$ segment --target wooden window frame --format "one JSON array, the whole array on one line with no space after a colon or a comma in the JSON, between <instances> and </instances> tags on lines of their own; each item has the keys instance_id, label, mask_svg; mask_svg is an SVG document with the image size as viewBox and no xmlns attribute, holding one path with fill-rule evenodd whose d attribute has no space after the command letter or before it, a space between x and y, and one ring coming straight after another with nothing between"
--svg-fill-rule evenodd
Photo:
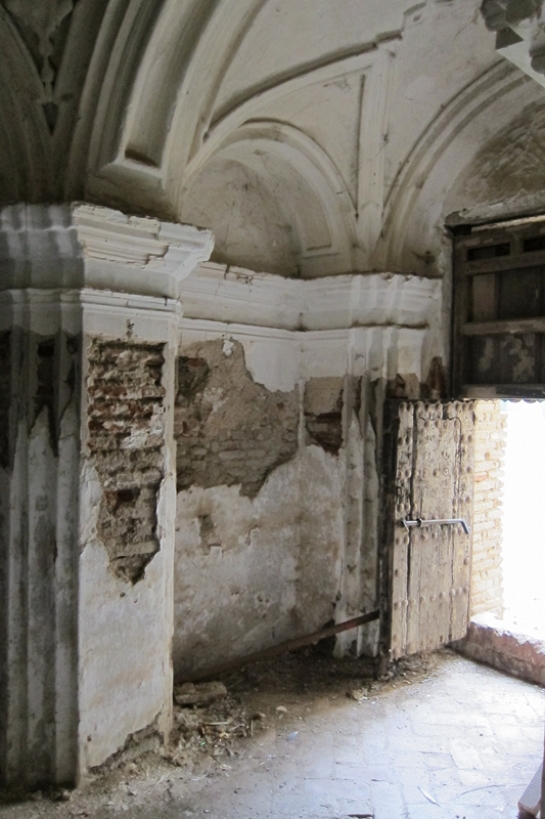
<instances>
[{"instance_id":1,"label":"wooden window frame","mask_svg":"<svg viewBox=\"0 0 545 819\"><path fill-rule=\"evenodd\" d=\"M452 360L452 395L459 398L545 398L545 214L497 223L466 226L453 229L453 261ZM501 273L543 267L543 291L540 315L522 317L500 318L496 315L483 321L474 321L471 315L472 288L475 275L494 274L500 283ZM472 363L470 339L477 337L491 339L520 334L535 334L537 351L534 366L539 369L539 378L530 383L502 383L499 377L493 383L481 383L468 376ZM496 299L501 286L496 284ZM499 312L498 302L494 311Z\"/></svg>"}]
</instances>

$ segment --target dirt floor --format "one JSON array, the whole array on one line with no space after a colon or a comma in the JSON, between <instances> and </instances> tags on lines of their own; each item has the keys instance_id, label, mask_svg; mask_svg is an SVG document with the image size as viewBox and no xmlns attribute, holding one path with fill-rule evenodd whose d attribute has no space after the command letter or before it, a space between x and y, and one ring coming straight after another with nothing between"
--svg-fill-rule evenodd
<instances>
[{"instance_id":1,"label":"dirt floor","mask_svg":"<svg viewBox=\"0 0 545 819\"><path fill-rule=\"evenodd\" d=\"M369 817L376 819L457 819L517 816L516 802L539 763L543 740L542 692L538 688L474 664L447 650L400 661L387 681L375 682L370 664L364 660L334 660L316 646L223 675L228 696L206 707L176 707L176 729L166 756L149 753L90 780L77 792L38 793L25 802L0 805L0 819L67 819L71 817L94 817L98 819L179 819L183 817L254 819Z\"/></svg>"}]
</instances>

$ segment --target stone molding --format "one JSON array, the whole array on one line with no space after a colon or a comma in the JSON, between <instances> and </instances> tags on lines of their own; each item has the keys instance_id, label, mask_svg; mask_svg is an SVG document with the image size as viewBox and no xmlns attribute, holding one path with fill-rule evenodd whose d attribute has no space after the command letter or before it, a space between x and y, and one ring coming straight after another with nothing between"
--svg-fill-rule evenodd
<instances>
[{"instance_id":1,"label":"stone molding","mask_svg":"<svg viewBox=\"0 0 545 819\"><path fill-rule=\"evenodd\" d=\"M299 383L313 377L338 376L339 372L372 379L387 378L393 379L399 370L415 373L420 380L425 379L433 355L437 353L436 340L424 329L379 325L363 327L314 331L296 331L233 323L187 318L183 316L181 323L181 350L194 343L215 339L238 340L243 344L246 354L246 364L254 380L270 390L291 391ZM401 348L404 350L402 361L394 351Z\"/></svg>"},{"instance_id":2,"label":"stone molding","mask_svg":"<svg viewBox=\"0 0 545 819\"><path fill-rule=\"evenodd\" d=\"M213 249L213 238L211 232L190 226L163 222L147 217L129 216L113 209L81 204L47 206L22 204L7 207L0 214L0 289L36 288L45 289L70 289L89 288L171 299L179 299L182 280L187 277L198 264L208 258Z\"/></svg>"},{"instance_id":3,"label":"stone molding","mask_svg":"<svg viewBox=\"0 0 545 819\"><path fill-rule=\"evenodd\" d=\"M196 273L182 283L181 294L185 318L234 323L294 331L346 330L359 327L378 326L395 326L424 329L434 324L441 299L442 280L390 273L340 275L306 280L285 278L208 262L200 265Z\"/></svg>"}]
</instances>

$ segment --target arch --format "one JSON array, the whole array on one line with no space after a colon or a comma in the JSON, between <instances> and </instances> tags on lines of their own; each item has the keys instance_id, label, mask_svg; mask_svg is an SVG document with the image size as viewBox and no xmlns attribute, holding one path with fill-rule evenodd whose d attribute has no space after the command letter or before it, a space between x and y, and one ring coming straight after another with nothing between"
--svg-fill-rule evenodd
<instances>
[{"instance_id":1,"label":"arch","mask_svg":"<svg viewBox=\"0 0 545 819\"><path fill-rule=\"evenodd\" d=\"M43 89L33 62L6 10L0 4L0 108L2 115L0 126L0 153L3 158L0 168L0 203L5 204L11 201L22 200L34 202L51 195L54 186L51 168L51 140L41 105ZM10 172L2 174L2 168Z\"/></svg>"},{"instance_id":2,"label":"arch","mask_svg":"<svg viewBox=\"0 0 545 819\"><path fill-rule=\"evenodd\" d=\"M384 269L435 275L445 272L437 258L441 253L448 194L462 170L469 165L487 140L499 129L506 126L523 105L535 103L541 96L541 89L511 65L502 61L493 66L453 98L425 130L405 160L387 196L382 236L375 255L374 264Z\"/></svg>"},{"instance_id":3,"label":"arch","mask_svg":"<svg viewBox=\"0 0 545 819\"><path fill-rule=\"evenodd\" d=\"M261 107L298 88L352 72L371 76L373 64L385 44L398 39L400 33L392 33L382 39L380 44L369 42L343 53L325 55L319 64L303 65L293 73L272 78L266 88L251 88L245 98L235 100L232 106L214 114L214 106L224 76L238 49L267 0L242 0L234 7L225 0L205 0L201 3L184 3L168 0L159 11L155 0L146 5L140 0L134 0L126 11L118 32L108 46L113 55L105 74L90 145L86 193L91 198L118 203L130 202L131 206L171 219L179 219L184 207L183 199L193 167L211 159L228 134L249 120L264 116ZM362 129L374 130L366 121Z\"/></svg>"},{"instance_id":4,"label":"arch","mask_svg":"<svg viewBox=\"0 0 545 819\"><path fill-rule=\"evenodd\" d=\"M194 193L197 188L205 199L206 193L200 183L212 169L223 167L225 174L225 186L236 177L236 167L246 168L255 185L262 185L274 200L278 212L284 215L286 229L293 230L295 237L291 251L299 256L294 263L302 276L324 275L349 271L355 267L354 253L356 234L354 207L344 182L327 154L307 135L292 126L273 120L254 120L246 123L227 136L212 154L199 162L194 162L184 184L182 220L195 212ZM232 257L228 248L222 248L223 229L217 222L218 214L210 214L211 223L204 225L215 230L217 244L215 253L225 261L249 267L248 260ZM271 257L265 269L279 273L275 260ZM223 219L228 221L233 219L229 209L224 207ZM210 184L215 184L211 177Z\"/></svg>"},{"instance_id":5,"label":"arch","mask_svg":"<svg viewBox=\"0 0 545 819\"><path fill-rule=\"evenodd\" d=\"M87 186L89 194L124 199L129 197L133 206L140 206L176 218L176 208L164 190L173 182L162 170L164 153L171 155L178 172L184 169L193 149L207 125L221 79L237 49L238 44L261 7L268 0L239 0L235 12L229 0L204 0L198 3L182 3L177 0L132 0L126 9L111 49L112 56L104 73L104 86L101 93L90 143Z\"/></svg>"},{"instance_id":6,"label":"arch","mask_svg":"<svg viewBox=\"0 0 545 819\"><path fill-rule=\"evenodd\" d=\"M445 201L444 212L451 215L450 219L462 223L507 218L545 211L545 101L541 100L527 106L507 126L500 130L481 148L467 167L458 175Z\"/></svg>"}]
</instances>

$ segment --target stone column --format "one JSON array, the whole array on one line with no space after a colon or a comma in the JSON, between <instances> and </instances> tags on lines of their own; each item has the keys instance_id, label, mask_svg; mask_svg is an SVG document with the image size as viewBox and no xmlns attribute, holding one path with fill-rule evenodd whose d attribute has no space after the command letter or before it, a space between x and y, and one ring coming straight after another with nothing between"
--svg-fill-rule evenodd
<instances>
[{"instance_id":1,"label":"stone column","mask_svg":"<svg viewBox=\"0 0 545 819\"><path fill-rule=\"evenodd\" d=\"M212 251L212 236L207 232L85 205L47 207L21 205L0 212L0 780L11 785L76 782L83 771L99 765L138 737L164 737L170 728L172 690L171 649L173 614L172 585L176 489L173 411L181 281Z\"/></svg>"}]
</instances>

